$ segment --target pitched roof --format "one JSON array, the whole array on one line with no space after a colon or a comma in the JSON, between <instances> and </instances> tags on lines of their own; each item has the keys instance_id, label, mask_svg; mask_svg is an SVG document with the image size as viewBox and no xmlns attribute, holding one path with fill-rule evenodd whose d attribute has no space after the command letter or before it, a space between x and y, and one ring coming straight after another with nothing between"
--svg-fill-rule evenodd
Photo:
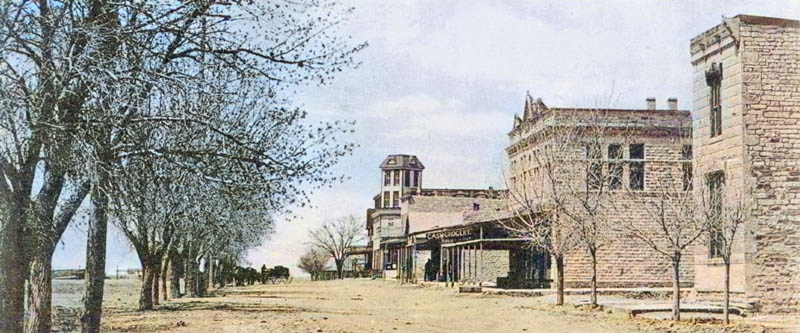
<instances>
[{"instance_id":1,"label":"pitched roof","mask_svg":"<svg viewBox=\"0 0 800 333\"><path fill-rule=\"evenodd\" d=\"M382 170L401 169L406 169L423 170L425 167L418 159L415 155L388 155L381 164L380 167Z\"/></svg>"}]
</instances>

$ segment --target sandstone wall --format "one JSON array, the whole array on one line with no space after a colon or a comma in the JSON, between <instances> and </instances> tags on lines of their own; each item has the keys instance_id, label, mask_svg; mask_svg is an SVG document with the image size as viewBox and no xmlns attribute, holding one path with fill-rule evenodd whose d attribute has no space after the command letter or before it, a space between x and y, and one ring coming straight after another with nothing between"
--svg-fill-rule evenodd
<instances>
[{"instance_id":1,"label":"sandstone wall","mask_svg":"<svg viewBox=\"0 0 800 333\"><path fill-rule=\"evenodd\" d=\"M776 24L762 24L745 20L740 28L743 94L746 154L750 164L749 176L754 178L753 194L755 204L752 210L753 219L747 224L752 243L747 255L747 265L748 286L766 311L800 311L800 22Z\"/></svg>"},{"instance_id":2,"label":"sandstone wall","mask_svg":"<svg viewBox=\"0 0 800 333\"><path fill-rule=\"evenodd\" d=\"M746 211L746 219L734 242L731 272L732 291L745 293L748 301L756 301L766 312L797 311L800 307L800 170L800 69L800 22L788 20L748 16L737 16L693 39L691 43L692 62L694 69L693 133L697 168L701 176L713 171L724 171L726 179L725 200L729 203L741 202ZM721 92L722 134L714 138L709 135L709 89L705 81L705 72L713 63L722 64L723 72ZM718 291L723 289L723 267L721 258L710 258L707 245L696 252L697 289L701 291ZM696 194L700 197L704 185L701 177L695 184Z\"/></svg>"}]
</instances>

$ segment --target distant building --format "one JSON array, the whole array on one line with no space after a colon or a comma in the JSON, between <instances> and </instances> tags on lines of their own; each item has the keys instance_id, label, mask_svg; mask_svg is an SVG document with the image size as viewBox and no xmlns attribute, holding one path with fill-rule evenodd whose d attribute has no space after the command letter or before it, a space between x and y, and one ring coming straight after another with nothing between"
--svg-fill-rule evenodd
<instances>
[{"instance_id":1,"label":"distant building","mask_svg":"<svg viewBox=\"0 0 800 333\"><path fill-rule=\"evenodd\" d=\"M695 188L698 197L711 194L720 182L725 184L722 200L729 206L741 201L746 209L744 222L735 239L731 271L731 290L748 301L759 303L764 311L798 311L800 307L800 21L744 15L739 15L729 19L692 39L690 44L691 62L694 70L693 139L698 175ZM714 237L710 238L695 255L696 271L695 287L699 292L718 292L722 290L724 269Z\"/></svg>"},{"instance_id":2,"label":"distant building","mask_svg":"<svg viewBox=\"0 0 800 333\"><path fill-rule=\"evenodd\" d=\"M407 244L407 226L401 219L401 203L404 197L411 196L457 197L482 199L499 198L503 192L490 189L439 189L422 187L422 171L426 168L415 155L388 155L380 165L381 173L381 191L373 198L374 206L367 210L367 228L369 244L372 248L371 269L388 278L396 277L401 251Z\"/></svg>"}]
</instances>

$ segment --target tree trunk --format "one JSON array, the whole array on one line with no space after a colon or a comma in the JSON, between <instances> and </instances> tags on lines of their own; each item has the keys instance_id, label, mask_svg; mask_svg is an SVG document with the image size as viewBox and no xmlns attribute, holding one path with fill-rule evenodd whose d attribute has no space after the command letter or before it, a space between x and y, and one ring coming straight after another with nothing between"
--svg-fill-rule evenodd
<instances>
[{"instance_id":1,"label":"tree trunk","mask_svg":"<svg viewBox=\"0 0 800 333\"><path fill-rule=\"evenodd\" d=\"M92 202L94 206L94 216L89 220L88 229L88 234L85 277L86 283L86 288L83 301L84 305L84 312L81 318L82 328L82 332L86 333L91 332L99 332L102 312L102 304L104 289L105 268L107 225L107 210L108 198L106 192L96 187L100 184L106 184L109 182L101 180L94 184L91 195Z\"/></svg>"},{"instance_id":2,"label":"tree trunk","mask_svg":"<svg viewBox=\"0 0 800 333\"><path fill-rule=\"evenodd\" d=\"M140 289L140 293L138 305L138 310L142 311L147 310L153 310L153 280L155 276L153 267L151 264L151 260L148 258L142 261L142 283Z\"/></svg>"},{"instance_id":3,"label":"tree trunk","mask_svg":"<svg viewBox=\"0 0 800 333\"><path fill-rule=\"evenodd\" d=\"M343 266L344 260L342 259L337 259L336 261L335 259L336 270L337 268L338 279L343 279Z\"/></svg>"},{"instance_id":4,"label":"tree trunk","mask_svg":"<svg viewBox=\"0 0 800 333\"><path fill-rule=\"evenodd\" d=\"M168 266L169 268L169 256L165 256L161 262L161 273L160 273L162 289L162 296L164 301L168 300L169 296L168 291L168 283L167 285L169 271Z\"/></svg>"},{"instance_id":5,"label":"tree trunk","mask_svg":"<svg viewBox=\"0 0 800 333\"><path fill-rule=\"evenodd\" d=\"M724 323L726 325L730 323L729 317L730 299L730 259L724 261L725 268L724 287L724 305L723 305Z\"/></svg>"},{"instance_id":6,"label":"tree trunk","mask_svg":"<svg viewBox=\"0 0 800 333\"><path fill-rule=\"evenodd\" d=\"M564 259L563 255L555 255L556 271L556 305L564 305Z\"/></svg>"},{"instance_id":7,"label":"tree trunk","mask_svg":"<svg viewBox=\"0 0 800 333\"><path fill-rule=\"evenodd\" d=\"M598 301L597 292L597 265L596 250L590 250L591 264L591 270L590 293L590 303L592 306L596 306Z\"/></svg>"},{"instance_id":8,"label":"tree trunk","mask_svg":"<svg viewBox=\"0 0 800 333\"><path fill-rule=\"evenodd\" d=\"M182 275L183 269L183 261L179 255L178 257L177 251L173 251L170 255L171 257L169 261L170 279L170 294L171 298L181 298L180 280Z\"/></svg>"},{"instance_id":9,"label":"tree trunk","mask_svg":"<svg viewBox=\"0 0 800 333\"><path fill-rule=\"evenodd\" d=\"M680 321L680 277L679 266L681 258L680 253L676 253L672 259L673 273L673 292L672 313L674 321Z\"/></svg>"},{"instance_id":10,"label":"tree trunk","mask_svg":"<svg viewBox=\"0 0 800 333\"><path fill-rule=\"evenodd\" d=\"M19 332L23 330L23 326L25 295L25 279L27 266L23 248L22 231L24 199L18 196L5 201L8 206L9 214L3 222L0 234L0 332Z\"/></svg>"},{"instance_id":11,"label":"tree trunk","mask_svg":"<svg viewBox=\"0 0 800 333\"><path fill-rule=\"evenodd\" d=\"M25 332L50 332L52 328L52 314L51 310L52 300L52 256L54 248L44 244L32 255L29 265L29 279L28 304L25 323Z\"/></svg>"},{"instance_id":12,"label":"tree trunk","mask_svg":"<svg viewBox=\"0 0 800 333\"><path fill-rule=\"evenodd\" d=\"M181 275L180 274L181 268L180 270L181 265L179 260L174 260L170 260L169 266L170 274L170 297L174 299L181 297L180 282Z\"/></svg>"},{"instance_id":13,"label":"tree trunk","mask_svg":"<svg viewBox=\"0 0 800 333\"><path fill-rule=\"evenodd\" d=\"M153 283L152 294L152 299L153 307L159 305L160 283L161 272L160 259L156 259L153 261L153 265L151 269L153 274L153 278L152 285Z\"/></svg>"},{"instance_id":14,"label":"tree trunk","mask_svg":"<svg viewBox=\"0 0 800 333\"><path fill-rule=\"evenodd\" d=\"M214 288L214 269L213 256L209 255L207 259L207 290L213 290Z\"/></svg>"},{"instance_id":15,"label":"tree trunk","mask_svg":"<svg viewBox=\"0 0 800 333\"><path fill-rule=\"evenodd\" d=\"M193 255L190 253L185 260L185 270L184 268L185 276L185 287L186 293L188 297L197 297L196 275L197 266L193 258Z\"/></svg>"}]
</instances>

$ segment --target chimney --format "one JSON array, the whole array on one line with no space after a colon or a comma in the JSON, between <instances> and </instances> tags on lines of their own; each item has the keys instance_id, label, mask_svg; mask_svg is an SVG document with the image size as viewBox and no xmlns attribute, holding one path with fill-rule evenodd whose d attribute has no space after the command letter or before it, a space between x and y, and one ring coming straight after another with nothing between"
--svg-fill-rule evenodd
<instances>
[{"instance_id":1,"label":"chimney","mask_svg":"<svg viewBox=\"0 0 800 333\"><path fill-rule=\"evenodd\" d=\"M678 110L678 102L677 98L673 97L671 97L667 100L668 110L674 110L672 111Z\"/></svg>"},{"instance_id":2,"label":"chimney","mask_svg":"<svg viewBox=\"0 0 800 333\"><path fill-rule=\"evenodd\" d=\"M654 97L650 97L646 99L647 107L648 110L655 110L656 108L656 100Z\"/></svg>"}]
</instances>

